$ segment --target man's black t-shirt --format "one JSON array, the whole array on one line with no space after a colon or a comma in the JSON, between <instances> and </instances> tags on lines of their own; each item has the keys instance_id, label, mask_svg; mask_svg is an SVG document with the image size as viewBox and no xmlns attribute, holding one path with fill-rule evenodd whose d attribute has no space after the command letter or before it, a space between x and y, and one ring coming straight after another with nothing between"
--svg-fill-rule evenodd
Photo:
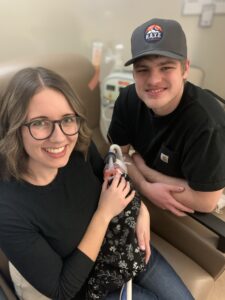
<instances>
[{"instance_id":1,"label":"man's black t-shirt","mask_svg":"<svg viewBox=\"0 0 225 300\"><path fill-rule=\"evenodd\" d=\"M202 89L188 82L186 82L182 98L177 108L171 113L165 116L156 116L137 95L134 84L127 87L122 90L115 104L112 120L109 128L108 135L110 141L121 146L131 144L135 150L141 154L148 166L162 173L167 175L186 179L192 189L202 191L212 191L220 189L225 186L225 113L218 102L210 95Z\"/></svg>"}]
</instances>

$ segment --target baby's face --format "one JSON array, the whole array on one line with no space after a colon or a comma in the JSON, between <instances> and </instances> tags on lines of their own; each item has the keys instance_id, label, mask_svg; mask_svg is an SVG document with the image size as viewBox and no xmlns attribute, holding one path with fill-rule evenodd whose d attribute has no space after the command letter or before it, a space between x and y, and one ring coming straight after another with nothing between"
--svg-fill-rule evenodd
<instances>
[{"instance_id":1,"label":"baby's face","mask_svg":"<svg viewBox=\"0 0 225 300\"><path fill-rule=\"evenodd\" d=\"M107 169L107 165L104 171L104 180L107 180L112 178L117 174L123 174L122 170L121 169L118 165L114 164L114 167L109 169L108 167Z\"/></svg>"}]
</instances>

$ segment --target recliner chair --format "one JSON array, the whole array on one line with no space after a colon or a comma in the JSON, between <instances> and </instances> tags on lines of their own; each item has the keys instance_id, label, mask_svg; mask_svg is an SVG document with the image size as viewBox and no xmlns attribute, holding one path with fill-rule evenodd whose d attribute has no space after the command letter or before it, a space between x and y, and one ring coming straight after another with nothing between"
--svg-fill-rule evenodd
<instances>
[{"instance_id":1,"label":"recliner chair","mask_svg":"<svg viewBox=\"0 0 225 300\"><path fill-rule=\"evenodd\" d=\"M217 247L219 238L223 238L223 232L225 232L225 226L222 220L219 228L220 236L189 216L182 218L177 217L152 205L147 201L151 216L152 240L156 247L175 269L189 288L196 300L220 300L224 299L224 294L219 298L210 298L215 284L222 273L225 277L225 256ZM90 61L82 56L77 54L58 54L54 55L46 55L17 60L0 64L0 93L1 93L12 75L20 69L30 66L43 66L51 69L59 73L67 79L80 97L86 108L87 119L90 127L93 132L93 139L102 155L107 154L108 146L101 133L100 128L100 90L98 85L93 89L89 89L89 84L95 75L95 70ZM7 259L0 249L0 289L4 292L6 300L15 300L16 296L10 278ZM196 218L200 219L205 216L196 214ZM218 227L212 230L218 232ZM212 214L207 214L207 216L212 216ZM209 222L203 220L202 223Z\"/></svg>"}]
</instances>

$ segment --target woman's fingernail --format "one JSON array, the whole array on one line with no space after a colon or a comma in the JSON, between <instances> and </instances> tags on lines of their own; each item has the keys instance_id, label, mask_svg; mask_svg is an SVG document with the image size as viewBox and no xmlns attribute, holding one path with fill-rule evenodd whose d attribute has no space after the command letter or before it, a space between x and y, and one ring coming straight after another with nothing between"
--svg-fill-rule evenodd
<instances>
[{"instance_id":1,"label":"woman's fingernail","mask_svg":"<svg viewBox=\"0 0 225 300\"><path fill-rule=\"evenodd\" d=\"M141 245L140 248L140 249L144 251L145 249L145 245Z\"/></svg>"}]
</instances>

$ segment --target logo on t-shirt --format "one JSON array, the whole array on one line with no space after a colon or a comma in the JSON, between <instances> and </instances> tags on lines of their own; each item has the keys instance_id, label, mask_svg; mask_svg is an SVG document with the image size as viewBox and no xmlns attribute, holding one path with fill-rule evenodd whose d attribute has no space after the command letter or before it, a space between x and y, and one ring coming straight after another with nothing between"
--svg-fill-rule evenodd
<instances>
[{"instance_id":1,"label":"logo on t-shirt","mask_svg":"<svg viewBox=\"0 0 225 300\"><path fill-rule=\"evenodd\" d=\"M160 156L160 158L163 162L168 163L169 161L169 156L163 153L161 153Z\"/></svg>"}]
</instances>

